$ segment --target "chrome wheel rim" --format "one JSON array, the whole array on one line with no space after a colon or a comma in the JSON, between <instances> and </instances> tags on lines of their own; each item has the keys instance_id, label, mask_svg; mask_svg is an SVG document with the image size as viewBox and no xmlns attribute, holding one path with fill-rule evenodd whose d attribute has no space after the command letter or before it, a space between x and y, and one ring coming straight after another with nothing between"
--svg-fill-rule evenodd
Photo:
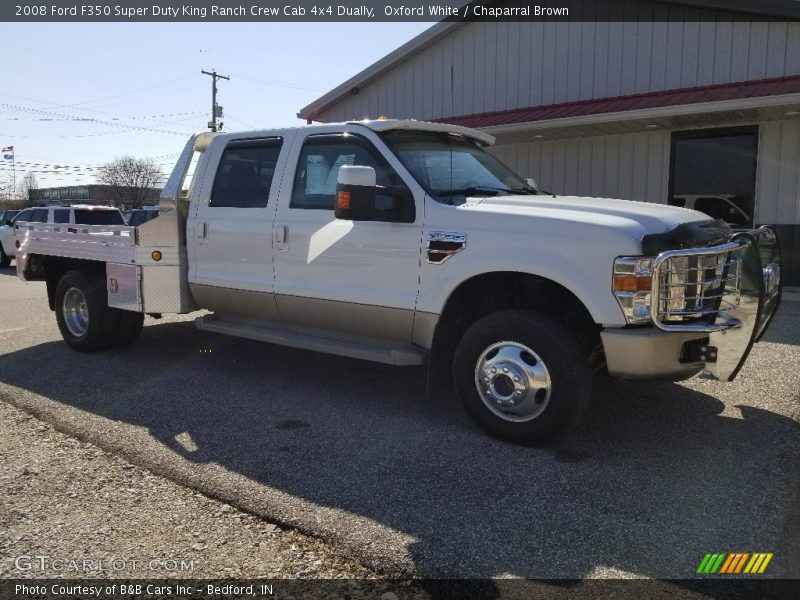
<instances>
[{"instance_id":1,"label":"chrome wheel rim","mask_svg":"<svg viewBox=\"0 0 800 600\"><path fill-rule=\"evenodd\" d=\"M523 422L530 421L540 416L548 406L551 394L552 385L548 369L540 357L525 345L510 341L503 341L487 347L480 355L477 361L475 371L475 384L479 395L485 406L498 417L511 422Z\"/></svg>"},{"instance_id":2,"label":"chrome wheel rim","mask_svg":"<svg viewBox=\"0 0 800 600\"><path fill-rule=\"evenodd\" d=\"M89 312L85 296L82 291L77 288L73 287L68 289L64 296L62 307L62 314L64 318L64 322L69 332L76 337L80 337L84 335L88 329L89 317Z\"/></svg>"}]
</instances>

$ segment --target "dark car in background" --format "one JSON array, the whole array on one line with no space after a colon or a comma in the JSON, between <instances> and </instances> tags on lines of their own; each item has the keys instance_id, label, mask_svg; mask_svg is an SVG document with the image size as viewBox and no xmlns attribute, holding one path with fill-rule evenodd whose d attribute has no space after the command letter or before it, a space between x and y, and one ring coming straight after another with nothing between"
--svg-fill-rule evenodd
<instances>
[{"instance_id":1,"label":"dark car in background","mask_svg":"<svg viewBox=\"0 0 800 600\"><path fill-rule=\"evenodd\" d=\"M141 208L125 211L123 214L128 225L136 227L158 216L159 214L159 207L147 206Z\"/></svg>"}]
</instances>

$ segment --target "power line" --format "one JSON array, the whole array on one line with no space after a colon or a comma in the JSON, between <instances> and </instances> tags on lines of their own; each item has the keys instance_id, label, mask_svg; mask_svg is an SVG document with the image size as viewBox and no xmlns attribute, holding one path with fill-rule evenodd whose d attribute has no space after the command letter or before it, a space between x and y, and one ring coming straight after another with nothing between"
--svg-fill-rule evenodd
<instances>
[{"instance_id":1,"label":"power line","mask_svg":"<svg viewBox=\"0 0 800 600\"><path fill-rule=\"evenodd\" d=\"M131 90L120 92L103 97L84 101L70 105L68 106L77 107L86 104L94 104L105 100L128 95L134 95L142 91L147 90L190 78L194 74L188 74L182 76L170 78L170 79Z\"/></svg>"},{"instance_id":2,"label":"power line","mask_svg":"<svg viewBox=\"0 0 800 600\"><path fill-rule=\"evenodd\" d=\"M122 128L174 135L186 136L191 134L186 133L147 127L138 125L118 123L94 118L88 118L84 121ZM0 107L18 111L42 114L60 117L69 117L70 115L39 109L4 103L0 103Z\"/></svg>"},{"instance_id":3,"label":"power line","mask_svg":"<svg viewBox=\"0 0 800 600\"><path fill-rule=\"evenodd\" d=\"M320 92L325 90L320 88L285 82L264 80L254 78L241 75L242 74L231 74L238 79L242 79L243 80L273 87L279 87L304 91Z\"/></svg>"}]
</instances>

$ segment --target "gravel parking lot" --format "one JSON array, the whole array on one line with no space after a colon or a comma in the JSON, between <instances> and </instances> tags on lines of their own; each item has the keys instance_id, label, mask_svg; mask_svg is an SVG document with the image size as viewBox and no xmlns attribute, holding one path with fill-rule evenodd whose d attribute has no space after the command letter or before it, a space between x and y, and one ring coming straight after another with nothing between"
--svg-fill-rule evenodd
<instances>
[{"instance_id":1,"label":"gravel parking lot","mask_svg":"<svg viewBox=\"0 0 800 600\"><path fill-rule=\"evenodd\" d=\"M58 431L5 402L0 403L0 528L0 577L29 578L142 578L273 578L296 577L341 578L370 578L376 575L316 540L282 528L156 475L121 458Z\"/></svg>"},{"instance_id":2,"label":"gravel parking lot","mask_svg":"<svg viewBox=\"0 0 800 600\"><path fill-rule=\"evenodd\" d=\"M348 556L382 574L451 577L647 577L676 578L689 577L708 551L774 551L770 575L800 578L800 317L800 303L785 303L765 342L758 344L736 382L728 385L698 378L679 384L624 384L598 380L594 404L584 426L554 447L522 448L488 438L476 430L453 397L427 397L423 369L399 369L198 332L186 318L147 319L143 337L130 348L94 355L74 354L61 341L41 283L23 284L6 268L0 272L0 398L63 431L157 474L289 528L295 528L333 545L330 556ZM98 511L116 503L98 496ZM135 483L147 486L150 474Z\"/></svg>"}]
</instances>

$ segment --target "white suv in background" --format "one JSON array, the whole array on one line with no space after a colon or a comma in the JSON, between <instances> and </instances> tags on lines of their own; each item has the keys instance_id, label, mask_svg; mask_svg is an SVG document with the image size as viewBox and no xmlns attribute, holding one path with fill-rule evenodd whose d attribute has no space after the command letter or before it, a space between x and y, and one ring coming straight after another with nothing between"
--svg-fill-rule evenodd
<instances>
[{"instance_id":1,"label":"white suv in background","mask_svg":"<svg viewBox=\"0 0 800 600\"><path fill-rule=\"evenodd\" d=\"M108 206L82 205L73 205L71 206L56 206L28 208L20 211L9 225L0 225L0 267L8 267L16 252L15 237L14 233L18 223L27 222L62 224L93 225L126 225L125 219L120 211L116 208Z\"/></svg>"}]
</instances>

